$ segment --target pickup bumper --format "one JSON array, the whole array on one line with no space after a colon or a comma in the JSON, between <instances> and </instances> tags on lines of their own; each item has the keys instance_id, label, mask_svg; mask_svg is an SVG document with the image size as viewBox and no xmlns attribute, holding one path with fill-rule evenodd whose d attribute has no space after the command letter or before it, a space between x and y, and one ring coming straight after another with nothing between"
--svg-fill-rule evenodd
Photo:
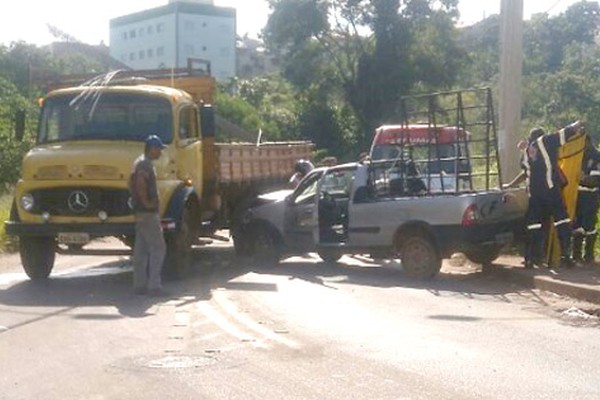
<instances>
[{"instance_id":1,"label":"pickup bumper","mask_svg":"<svg viewBox=\"0 0 600 400\"><path fill-rule=\"evenodd\" d=\"M8 235L19 236L55 236L61 233L86 233L93 237L131 235L135 234L135 223L82 223L60 224L51 223L45 224L40 224L24 223L12 221L5 221L5 230ZM164 233L176 230L176 225L174 221L170 219L162 219L161 223Z\"/></svg>"},{"instance_id":2,"label":"pickup bumper","mask_svg":"<svg viewBox=\"0 0 600 400\"><path fill-rule=\"evenodd\" d=\"M505 221L496 223L468 226L448 226L436 227L434 234L437 243L442 253L446 256L448 256L455 252L465 251L482 246L487 246L491 245L500 247L512 244L521 240L525 232L525 228L524 219L517 219L510 221Z\"/></svg>"}]
</instances>

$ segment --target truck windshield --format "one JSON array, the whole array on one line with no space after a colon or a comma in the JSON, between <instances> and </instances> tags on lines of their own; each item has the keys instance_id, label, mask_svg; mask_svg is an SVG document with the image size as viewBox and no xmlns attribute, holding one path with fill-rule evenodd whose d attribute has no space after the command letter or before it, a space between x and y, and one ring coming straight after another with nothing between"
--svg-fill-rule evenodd
<instances>
[{"instance_id":1,"label":"truck windshield","mask_svg":"<svg viewBox=\"0 0 600 400\"><path fill-rule=\"evenodd\" d=\"M142 141L149 135L154 134L159 136L164 143L170 143L172 139L172 117L171 104L167 99L137 94L125 93L110 93L94 94L92 91L88 97L74 94L70 95L51 97L45 100L40 120L40 128L38 136L38 143L43 143L74 140L119 140Z\"/></svg>"}]
</instances>

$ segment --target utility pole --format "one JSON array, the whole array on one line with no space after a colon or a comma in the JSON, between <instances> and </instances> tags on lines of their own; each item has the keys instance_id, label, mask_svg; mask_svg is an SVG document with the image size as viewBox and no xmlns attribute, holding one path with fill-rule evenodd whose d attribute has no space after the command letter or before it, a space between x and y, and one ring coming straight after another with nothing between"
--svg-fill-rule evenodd
<instances>
[{"instance_id":1,"label":"utility pole","mask_svg":"<svg viewBox=\"0 0 600 400\"><path fill-rule=\"evenodd\" d=\"M499 147L502 178L506 183L519 173L519 161L520 155L516 146L521 136L522 80L523 48L523 0L501 0L501 21L500 32L501 50L500 71L499 138Z\"/></svg>"}]
</instances>

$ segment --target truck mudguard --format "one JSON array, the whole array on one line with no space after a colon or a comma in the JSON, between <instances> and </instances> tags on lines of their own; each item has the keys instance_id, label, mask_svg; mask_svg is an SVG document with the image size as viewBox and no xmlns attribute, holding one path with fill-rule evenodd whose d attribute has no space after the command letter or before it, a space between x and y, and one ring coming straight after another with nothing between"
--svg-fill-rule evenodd
<instances>
[{"instance_id":1,"label":"truck mudguard","mask_svg":"<svg viewBox=\"0 0 600 400\"><path fill-rule=\"evenodd\" d=\"M195 194L195 188L181 184L175 191L169 202L164 218L168 218L178 223L181 219L184 207L184 206L191 195Z\"/></svg>"}]
</instances>

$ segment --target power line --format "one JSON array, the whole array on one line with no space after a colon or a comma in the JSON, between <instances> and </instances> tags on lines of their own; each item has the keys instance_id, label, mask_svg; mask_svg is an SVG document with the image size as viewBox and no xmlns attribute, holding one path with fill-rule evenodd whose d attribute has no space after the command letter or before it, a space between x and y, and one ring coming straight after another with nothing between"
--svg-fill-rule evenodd
<instances>
[{"instance_id":1,"label":"power line","mask_svg":"<svg viewBox=\"0 0 600 400\"><path fill-rule=\"evenodd\" d=\"M561 0L557 0L550 8L545 11L545 14L549 14L550 12L551 11L563 1Z\"/></svg>"}]
</instances>

